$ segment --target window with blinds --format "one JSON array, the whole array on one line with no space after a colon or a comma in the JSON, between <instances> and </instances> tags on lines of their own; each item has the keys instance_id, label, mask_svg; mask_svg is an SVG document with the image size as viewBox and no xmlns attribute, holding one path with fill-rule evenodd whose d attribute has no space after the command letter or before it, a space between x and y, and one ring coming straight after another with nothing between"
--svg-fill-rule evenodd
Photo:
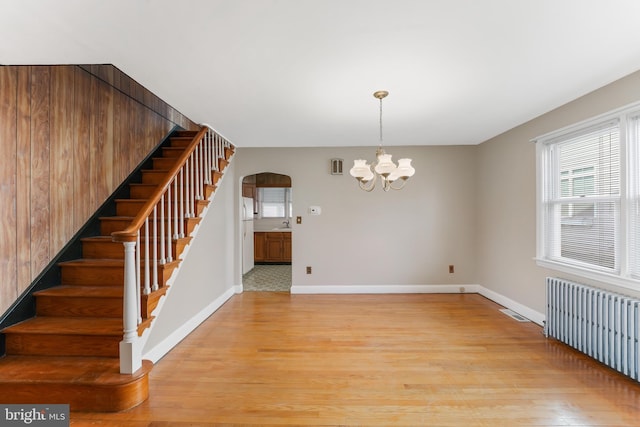
<instances>
[{"instance_id":1,"label":"window with blinds","mask_svg":"<svg viewBox=\"0 0 640 427\"><path fill-rule=\"evenodd\" d=\"M259 215L263 218L290 218L292 214L292 207L291 188L277 187L259 187L258 192Z\"/></svg>"},{"instance_id":2,"label":"window with blinds","mask_svg":"<svg viewBox=\"0 0 640 427\"><path fill-rule=\"evenodd\" d=\"M604 279L626 286L640 287L640 214L639 179L640 159L637 148L640 143L640 113L637 105L538 139L538 261L541 265L600 280Z\"/></svg>"}]
</instances>

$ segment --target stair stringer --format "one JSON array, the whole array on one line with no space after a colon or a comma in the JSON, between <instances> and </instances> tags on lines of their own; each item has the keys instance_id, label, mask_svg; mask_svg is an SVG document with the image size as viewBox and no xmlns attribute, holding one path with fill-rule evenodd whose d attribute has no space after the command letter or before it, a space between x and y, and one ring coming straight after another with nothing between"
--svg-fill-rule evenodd
<instances>
[{"instance_id":1,"label":"stair stringer","mask_svg":"<svg viewBox=\"0 0 640 427\"><path fill-rule=\"evenodd\" d=\"M154 320L141 336L142 358L155 363L187 336L238 291L233 285L234 249L234 228L228 224L235 224L234 195L233 179L226 179L227 175L233 175L233 155L214 191L209 197L209 203L202 213L200 222L193 231L191 241L182 252L180 265L168 280L169 288L152 313Z\"/></svg>"}]
</instances>

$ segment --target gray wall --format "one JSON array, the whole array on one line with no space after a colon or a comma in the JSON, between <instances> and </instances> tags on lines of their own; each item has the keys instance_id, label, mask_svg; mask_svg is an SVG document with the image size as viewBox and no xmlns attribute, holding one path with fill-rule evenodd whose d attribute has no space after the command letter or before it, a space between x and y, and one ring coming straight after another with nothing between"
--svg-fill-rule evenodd
<instances>
[{"instance_id":1,"label":"gray wall","mask_svg":"<svg viewBox=\"0 0 640 427\"><path fill-rule=\"evenodd\" d=\"M294 216L302 216L302 224L293 224L292 282L294 286L361 285L423 285L476 283L475 244L476 235L475 156L477 146L434 147L386 147L395 158L411 157L417 172L402 191L383 192L379 187L370 193L362 192L348 172L355 158L375 159L375 147L339 148L238 148L235 161L237 186L245 175L268 171L289 175L292 179L292 187ZM343 176L330 175L330 158L343 158L346 170ZM316 217L308 213L309 206L321 206L322 214ZM456 272L450 275L447 268L452 263ZM306 266L314 267L311 275L306 275Z\"/></svg>"},{"instance_id":2,"label":"gray wall","mask_svg":"<svg viewBox=\"0 0 640 427\"><path fill-rule=\"evenodd\" d=\"M605 283L599 283L537 267L534 258L536 254L536 193L535 144L529 141L536 137L640 100L640 71L628 76L513 129L478 146L477 159L477 189L478 235L476 251L477 263L477 280L482 286L544 313L544 278L549 275L571 279L611 289L627 294L634 294L627 289L618 289Z\"/></svg>"}]
</instances>

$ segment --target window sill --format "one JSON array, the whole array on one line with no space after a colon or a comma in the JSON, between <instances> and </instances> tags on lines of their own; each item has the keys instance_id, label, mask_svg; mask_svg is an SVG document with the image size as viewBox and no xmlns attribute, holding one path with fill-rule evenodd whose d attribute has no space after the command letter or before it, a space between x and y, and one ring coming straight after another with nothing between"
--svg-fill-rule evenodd
<instances>
[{"instance_id":1,"label":"window sill","mask_svg":"<svg viewBox=\"0 0 640 427\"><path fill-rule=\"evenodd\" d=\"M546 268L559 271L580 277L631 290L637 292L640 288L640 280L624 277L609 273L597 271L546 259L535 258L537 265Z\"/></svg>"}]
</instances>

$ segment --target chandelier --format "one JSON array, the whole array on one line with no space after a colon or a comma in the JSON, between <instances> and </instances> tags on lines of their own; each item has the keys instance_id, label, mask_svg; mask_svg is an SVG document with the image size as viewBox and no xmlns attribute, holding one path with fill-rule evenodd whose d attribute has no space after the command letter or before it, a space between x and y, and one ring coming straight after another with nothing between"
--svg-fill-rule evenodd
<instances>
[{"instance_id":1,"label":"chandelier","mask_svg":"<svg viewBox=\"0 0 640 427\"><path fill-rule=\"evenodd\" d=\"M351 176L356 178L361 189L368 192L372 191L375 187L379 176L383 191L402 189L410 177L414 175L415 170L411 165L411 159L405 158L398 160L398 166L391 160L392 155L385 152L382 146L383 139L382 134L382 99L388 95L388 91L377 91L372 95L380 101L379 126L379 136L380 142L376 152L377 161L371 164L367 164L366 160L360 159L354 160L354 165L350 171Z\"/></svg>"}]
</instances>

